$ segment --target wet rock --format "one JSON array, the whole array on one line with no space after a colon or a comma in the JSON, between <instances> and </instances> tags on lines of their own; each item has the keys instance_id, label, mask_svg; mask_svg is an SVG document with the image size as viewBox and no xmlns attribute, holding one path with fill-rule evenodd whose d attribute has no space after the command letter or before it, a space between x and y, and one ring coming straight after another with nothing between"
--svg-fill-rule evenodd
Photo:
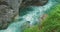
<instances>
[{"instance_id":1,"label":"wet rock","mask_svg":"<svg viewBox=\"0 0 60 32\"><path fill-rule=\"evenodd\" d=\"M0 0L0 31L2 29L6 29L8 25L12 22L13 22L13 21L15 17L16 16L17 16L20 4L21 0L14 0L16 1L12 0ZM19 1L20 1L20 2L19 3Z\"/></svg>"},{"instance_id":2,"label":"wet rock","mask_svg":"<svg viewBox=\"0 0 60 32\"><path fill-rule=\"evenodd\" d=\"M0 5L0 29L5 29L9 23L11 23L15 14L14 11L14 9L13 11L10 7L9 9L9 6L4 5Z\"/></svg>"},{"instance_id":3,"label":"wet rock","mask_svg":"<svg viewBox=\"0 0 60 32\"><path fill-rule=\"evenodd\" d=\"M21 4L22 7L29 6L41 6L45 5L48 1L49 0L23 0Z\"/></svg>"}]
</instances>

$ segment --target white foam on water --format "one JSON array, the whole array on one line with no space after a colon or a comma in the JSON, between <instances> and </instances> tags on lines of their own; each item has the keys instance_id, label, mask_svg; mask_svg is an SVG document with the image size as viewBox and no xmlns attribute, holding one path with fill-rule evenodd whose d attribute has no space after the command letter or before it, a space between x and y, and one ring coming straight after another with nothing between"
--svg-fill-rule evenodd
<instances>
[{"instance_id":1,"label":"white foam on water","mask_svg":"<svg viewBox=\"0 0 60 32\"><path fill-rule=\"evenodd\" d=\"M34 22L35 23L37 20L38 22L38 17L43 15L45 11L46 11L52 7L55 3L54 2L50 0L46 5L42 6L37 6L39 7L35 6L33 8L33 6L31 7L35 10L29 13L22 17L27 21L30 21L30 23L32 26Z\"/></svg>"},{"instance_id":2,"label":"white foam on water","mask_svg":"<svg viewBox=\"0 0 60 32\"><path fill-rule=\"evenodd\" d=\"M30 25L34 25L35 22L38 22L38 18L43 14L44 14L44 10L45 12L48 8L49 10L51 6L52 8L52 5L56 2L54 2L51 0L49 0L49 1L46 5L37 7L31 7L35 10L31 12L30 12L27 14L21 17L18 18L23 18L23 20L16 22L15 22L10 25L9 26L8 28L4 30L0 30L0 32L21 32L20 26L21 28L22 24L28 21L30 21Z\"/></svg>"}]
</instances>

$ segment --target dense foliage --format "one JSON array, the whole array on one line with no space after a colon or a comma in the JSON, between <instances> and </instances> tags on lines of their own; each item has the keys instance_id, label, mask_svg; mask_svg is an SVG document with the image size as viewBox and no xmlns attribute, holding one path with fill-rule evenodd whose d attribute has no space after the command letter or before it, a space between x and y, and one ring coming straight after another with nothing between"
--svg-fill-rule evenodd
<instances>
[{"instance_id":1,"label":"dense foliage","mask_svg":"<svg viewBox=\"0 0 60 32\"><path fill-rule=\"evenodd\" d=\"M39 31L44 32L60 32L60 4L57 4L57 5L52 8L51 7L51 12L49 14L48 18L43 22L41 26L42 26L42 29Z\"/></svg>"}]
</instances>

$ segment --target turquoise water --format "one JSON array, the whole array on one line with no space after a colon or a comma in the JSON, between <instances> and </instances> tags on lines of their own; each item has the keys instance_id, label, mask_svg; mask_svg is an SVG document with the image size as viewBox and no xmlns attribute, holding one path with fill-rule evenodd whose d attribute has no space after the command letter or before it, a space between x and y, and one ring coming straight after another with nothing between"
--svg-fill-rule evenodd
<instances>
[{"instance_id":1,"label":"turquoise water","mask_svg":"<svg viewBox=\"0 0 60 32\"><path fill-rule=\"evenodd\" d=\"M32 26L39 22L38 18L39 19L43 14L46 14L43 12L47 12L51 7L54 7L52 6L56 4L57 3L53 0L49 0L49 1L46 5L42 6L31 6L24 9L21 9L20 12L20 16L18 18L19 21L15 22L11 24L10 24L8 28L4 30L0 30L0 32L22 32L22 29L24 26L25 28L24 23L29 22L27 23L31 25L29 26ZM22 27L22 28L21 29L21 27Z\"/></svg>"}]
</instances>

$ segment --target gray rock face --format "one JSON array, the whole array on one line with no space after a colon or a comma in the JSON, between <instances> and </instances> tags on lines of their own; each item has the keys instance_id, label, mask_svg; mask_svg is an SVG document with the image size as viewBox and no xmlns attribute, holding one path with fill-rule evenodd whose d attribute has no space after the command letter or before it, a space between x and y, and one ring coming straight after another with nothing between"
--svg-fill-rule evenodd
<instances>
[{"instance_id":1,"label":"gray rock face","mask_svg":"<svg viewBox=\"0 0 60 32\"><path fill-rule=\"evenodd\" d=\"M19 8L20 6L20 2L21 4L22 0L7 0L8 5L11 7L12 7L12 9L16 11L18 13Z\"/></svg>"},{"instance_id":2,"label":"gray rock face","mask_svg":"<svg viewBox=\"0 0 60 32\"><path fill-rule=\"evenodd\" d=\"M11 22L14 16L14 10L13 10L7 6L5 5L0 5L0 28L2 29L7 27L5 26L9 25L7 24Z\"/></svg>"},{"instance_id":3,"label":"gray rock face","mask_svg":"<svg viewBox=\"0 0 60 32\"><path fill-rule=\"evenodd\" d=\"M6 29L9 24L10 23L11 23L14 18L18 13L19 8L21 0L0 0L0 29Z\"/></svg>"}]
</instances>

